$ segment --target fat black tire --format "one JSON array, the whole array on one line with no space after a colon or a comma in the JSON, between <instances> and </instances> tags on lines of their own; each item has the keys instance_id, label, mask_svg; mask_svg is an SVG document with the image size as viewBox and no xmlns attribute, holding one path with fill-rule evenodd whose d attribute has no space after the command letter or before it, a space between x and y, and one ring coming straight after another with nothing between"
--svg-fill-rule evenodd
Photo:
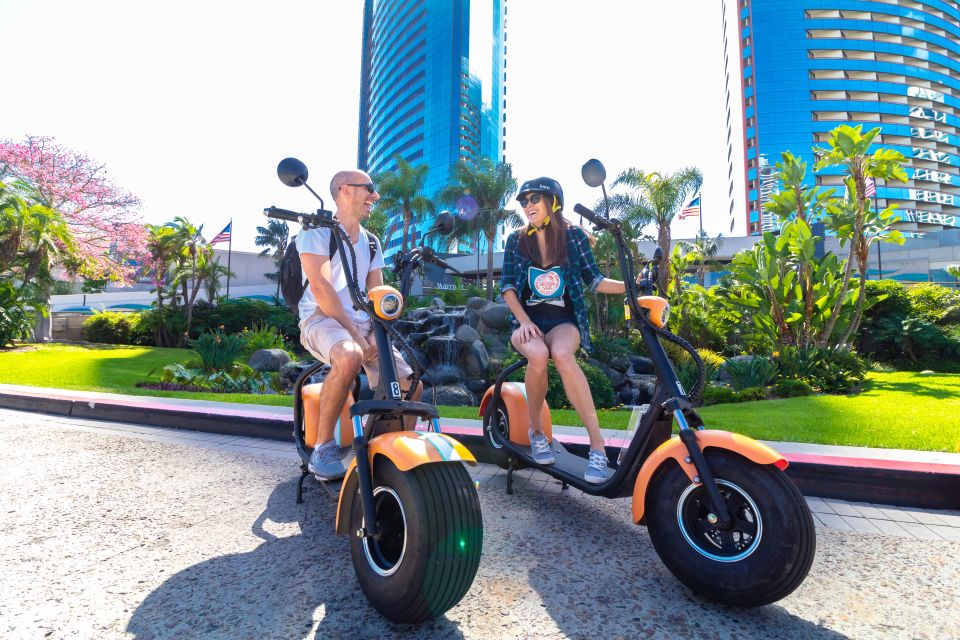
<instances>
[{"instance_id":1,"label":"fat black tire","mask_svg":"<svg viewBox=\"0 0 960 640\"><path fill-rule=\"evenodd\" d=\"M504 440L509 440L509 415L506 407L501 405L492 415L490 423L486 425L484 435L484 442L487 452L486 460L504 469L509 467L508 460L510 455L505 448L496 444L490 431L493 429L499 429L504 435Z\"/></svg>"},{"instance_id":2,"label":"fat black tire","mask_svg":"<svg viewBox=\"0 0 960 640\"><path fill-rule=\"evenodd\" d=\"M354 495L351 516L351 556L360 586L370 602L383 615L394 622L414 623L436 618L458 603L470 588L478 569L482 548L482 522L479 500L475 486L463 464L458 462L421 465L406 472L400 472L389 459L378 455L374 465L374 491L378 522L383 518L381 539L361 538L354 535L364 524L359 492Z\"/></svg>"},{"instance_id":3,"label":"fat black tire","mask_svg":"<svg viewBox=\"0 0 960 640\"><path fill-rule=\"evenodd\" d=\"M730 507L736 506L739 517L733 531L747 531L725 537L718 531L711 532L706 519L706 496L702 486L693 485L678 465L668 462L657 471L646 497L646 523L651 540L662 561L677 578L695 592L716 602L741 607L761 606L781 599L796 589L806 577L815 555L816 537L813 518L803 497L786 475L773 465L759 465L729 451L707 451L706 457L717 484Z\"/></svg>"}]
</instances>

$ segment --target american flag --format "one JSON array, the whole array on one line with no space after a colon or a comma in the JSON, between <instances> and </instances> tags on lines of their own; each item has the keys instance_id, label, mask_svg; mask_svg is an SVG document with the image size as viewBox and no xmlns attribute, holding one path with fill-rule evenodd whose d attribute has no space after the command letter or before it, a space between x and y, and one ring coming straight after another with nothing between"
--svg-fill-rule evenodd
<instances>
[{"instance_id":1,"label":"american flag","mask_svg":"<svg viewBox=\"0 0 960 640\"><path fill-rule=\"evenodd\" d=\"M872 197L876 195L876 188L874 179L867 177L865 180L865 197Z\"/></svg>"},{"instance_id":2,"label":"american flag","mask_svg":"<svg viewBox=\"0 0 960 640\"><path fill-rule=\"evenodd\" d=\"M210 246L220 242L229 241L231 237L232 220L226 227L209 242Z\"/></svg>"},{"instance_id":3,"label":"american flag","mask_svg":"<svg viewBox=\"0 0 960 640\"><path fill-rule=\"evenodd\" d=\"M678 218L682 220L688 217L700 217L700 211L701 197L699 193L689 202L686 207L682 209Z\"/></svg>"}]
</instances>

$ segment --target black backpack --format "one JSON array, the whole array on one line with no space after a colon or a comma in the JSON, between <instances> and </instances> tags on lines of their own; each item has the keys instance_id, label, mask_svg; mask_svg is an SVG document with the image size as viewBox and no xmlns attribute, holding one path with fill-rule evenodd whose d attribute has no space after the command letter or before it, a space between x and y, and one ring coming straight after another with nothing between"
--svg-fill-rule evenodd
<instances>
[{"instance_id":1,"label":"black backpack","mask_svg":"<svg viewBox=\"0 0 960 640\"><path fill-rule=\"evenodd\" d=\"M299 304L306 289L309 285L309 281L304 281L302 275L302 264L296 244L296 236L294 236L285 250L281 261L279 273L280 290L286 304L295 317L299 318ZM369 242L370 260L372 264L378 249L378 244L376 238L365 230L362 230ZM331 232L329 248L329 254L331 261L336 254L337 246L333 234Z\"/></svg>"}]
</instances>

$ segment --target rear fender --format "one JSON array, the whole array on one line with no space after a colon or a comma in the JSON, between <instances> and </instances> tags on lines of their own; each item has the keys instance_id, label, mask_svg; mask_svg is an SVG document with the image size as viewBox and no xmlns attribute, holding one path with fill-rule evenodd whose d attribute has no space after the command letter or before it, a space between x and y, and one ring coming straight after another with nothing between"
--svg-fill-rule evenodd
<instances>
[{"instance_id":1,"label":"rear fender","mask_svg":"<svg viewBox=\"0 0 960 640\"><path fill-rule=\"evenodd\" d=\"M689 454L686 447L678 437L674 437L659 446L644 462L636 479L632 501L632 520L638 524L643 520L645 508L645 499L650 481L657 469L671 459L676 462L692 482L697 475L695 466L686 460ZM748 437L724 431L714 430L699 430L694 432L701 450L706 452L709 448L717 448L732 451L757 464L773 464L783 471L789 463L783 456L771 448Z\"/></svg>"},{"instance_id":2,"label":"rear fender","mask_svg":"<svg viewBox=\"0 0 960 640\"><path fill-rule=\"evenodd\" d=\"M501 387L500 398L506 408L510 424L510 440L517 445L530 446L528 431L530 427L529 412L525 387L525 383L509 382L504 382ZM552 441L552 419L549 407L544 400L540 415L541 426L548 439ZM479 415L484 416L488 405L492 398L494 387L491 386L486 392L481 402Z\"/></svg>"},{"instance_id":3,"label":"rear fender","mask_svg":"<svg viewBox=\"0 0 960 640\"><path fill-rule=\"evenodd\" d=\"M383 456L390 460L399 470L404 472L425 464L456 462L465 462L475 467L477 463L475 458L465 446L450 436L432 432L402 431L382 434L376 437L368 443L368 455L373 473L379 456ZM354 458L349 465L339 496L335 529L337 534L348 534L348 530L353 502L352 497L358 488L358 481L355 473L356 461Z\"/></svg>"}]
</instances>

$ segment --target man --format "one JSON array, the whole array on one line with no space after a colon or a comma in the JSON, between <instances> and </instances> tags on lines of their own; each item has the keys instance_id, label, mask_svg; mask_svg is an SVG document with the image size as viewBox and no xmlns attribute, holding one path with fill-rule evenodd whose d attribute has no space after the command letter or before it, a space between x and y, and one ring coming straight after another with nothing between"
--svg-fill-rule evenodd
<instances>
[{"instance_id":1,"label":"man","mask_svg":"<svg viewBox=\"0 0 960 640\"><path fill-rule=\"evenodd\" d=\"M308 467L318 480L337 480L345 475L340 448L332 436L343 402L362 366L366 372L370 387L375 389L379 380L377 349L368 313L354 310L341 260L349 260L349 248L344 246L347 256L338 251L330 258L331 230L321 228L300 232L296 241L302 265L303 276L309 283L299 304L301 342L312 355L332 366L320 392L318 439ZM369 217L372 207L380 197L368 174L358 170L338 172L331 180L330 190L336 206L336 216L354 247L357 268L356 279L361 288L366 290L383 284L382 270L384 262L379 239L374 238L377 252L371 257L370 236L360 223ZM395 347L393 354L401 386L407 391L412 370ZM413 398L419 399L423 387L419 383Z\"/></svg>"}]
</instances>

